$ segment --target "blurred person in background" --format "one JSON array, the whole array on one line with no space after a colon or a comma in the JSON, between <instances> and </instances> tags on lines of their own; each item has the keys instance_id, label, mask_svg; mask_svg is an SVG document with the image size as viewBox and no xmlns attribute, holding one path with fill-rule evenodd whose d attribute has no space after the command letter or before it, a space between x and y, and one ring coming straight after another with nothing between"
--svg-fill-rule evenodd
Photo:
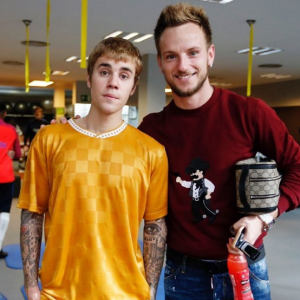
<instances>
[{"instance_id":1,"label":"blurred person in background","mask_svg":"<svg viewBox=\"0 0 300 300\"><path fill-rule=\"evenodd\" d=\"M3 241L8 227L10 218L10 213L11 205L13 197L13 184L15 179L12 160L20 158L21 153L18 136L17 132L13 126L4 122L7 113L6 104L0 103L0 259L4 258L9 254L3 251L2 248Z\"/></svg>"},{"instance_id":2,"label":"blurred person in background","mask_svg":"<svg viewBox=\"0 0 300 300\"><path fill-rule=\"evenodd\" d=\"M45 119L43 117L43 109L40 107L36 107L34 111L34 116L35 118L28 123L25 130L24 135L24 144L28 146L29 146L39 129L40 129L41 125L46 125L50 123Z\"/></svg>"}]
</instances>

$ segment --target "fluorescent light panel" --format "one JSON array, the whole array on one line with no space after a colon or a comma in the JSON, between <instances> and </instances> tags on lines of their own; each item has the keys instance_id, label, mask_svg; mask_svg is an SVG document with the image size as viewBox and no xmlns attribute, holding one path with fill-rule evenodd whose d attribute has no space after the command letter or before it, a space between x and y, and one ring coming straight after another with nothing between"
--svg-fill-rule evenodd
<instances>
[{"instance_id":1,"label":"fluorescent light panel","mask_svg":"<svg viewBox=\"0 0 300 300\"><path fill-rule=\"evenodd\" d=\"M56 75L63 76L69 74L69 71L63 71L55 70L57 71L53 71L52 70L51 75ZM44 75L47 73L43 72L43 76Z\"/></svg>"},{"instance_id":2,"label":"fluorescent light panel","mask_svg":"<svg viewBox=\"0 0 300 300\"><path fill-rule=\"evenodd\" d=\"M49 82L43 81L35 80L31 82L30 81L29 86L40 87L46 87L54 83L53 81L47 81Z\"/></svg>"},{"instance_id":3,"label":"fluorescent light panel","mask_svg":"<svg viewBox=\"0 0 300 300\"><path fill-rule=\"evenodd\" d=\"M122 37L124 39L128 40L138 35L140 33L134 32L129 34L128 34Z\"/></svg>"},{"instance_id":4,"label":"fluorescent light panel","mask_svg":"<svg viewBox=\"0 0 300 300\"><path fill-rule=\"evenodd\" d=\"M66 59L67 62L76 62L74 61L78 62L81 62L81 58L78 57L80 56L72 56ZM86 57L86 60L90 59L88 58L90 57Z\"/></svg>"},{"instance_id":5,"label":"fluorescent light panel","mask_svg":"<svg viewBox=\"0 0 300 300\"><path fill-rule=\"evenodd\" d=\"M77 59L77 56L72 56L66 59L67 62L71 62Z\"/></svg>"},{"instance_id":6,"label":"fluorescent light panel","mask_svg":"<svg viewBox=\"0 0 300 300\"><path fill-rule=\"evenodd\" d=\"M132 41L136 43L141 42L153 36L153 34L144 34L136 32L128 33L130 32L125 32L118 30L104 37L104 39L108 38L109 37L113 37L118 36L124 39L128 40L133 38L134 37L138 37Z\"/></svg>"},{"instance_id":7,"label":"fluorescent light panel","mask_svg":"<svg viewBox=\"0 0 300 300\"><path fill-rule=\"evenodd\" d=\"M210 2L222 4L227 4L235 0L203 0L201 1Z\"/></svg>"},{"instance_id":8,"label":"fluorescent light panel","mask_svg":"<svg viewBox=\"0 0 300 300\"><path fill-rule=\"evenodd\" d=\"M135 43L143 41L153 36L153 34L147 34L139 38L134 40L133 42L137 42Z\"/></svg>"},{"instance_id":9,"label":"fluorescent light panel","mask_svg":"<svg viewBox=\"0 0 300 300\"><path fill-rule=\"evenodd\" d=\"M106 39L110 37L114 37L118 36L124 32L122 31L116 31L104 37L104 39Z\"/></svg>"},{"instance_id":10,"label":"fluorescent light panel","mask_svg":"<svg viewBox=\"0 0 300 300\"><path fill-rule=\"evenodd\" d=\"M252 50L252 54L255 55L267 55L279 52L283 51L282 50L277 48L263 47L253 47ZM250 53L249 52L249 48L245 49L244 49L237 51L237 53L244 54Z\"/></svg>"},{"instance_id":11,"label":"fluorescent light panel","mask_svg":"<svg viewBox=\"0 0 300 300\"><path fill-rule=\"evenodd\" d=\"M288 78L292 77L292 75L276 74L274 73L271 73L267 74L261 75L262 78L275 79L281 79Z\"/></svg>"}]
</instances>

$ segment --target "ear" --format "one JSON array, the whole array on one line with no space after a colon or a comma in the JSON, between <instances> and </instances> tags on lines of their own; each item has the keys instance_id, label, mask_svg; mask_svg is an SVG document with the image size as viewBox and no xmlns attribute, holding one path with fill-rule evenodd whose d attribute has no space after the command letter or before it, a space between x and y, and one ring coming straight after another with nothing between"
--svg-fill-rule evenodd
<instances>
[{"instance_id":1,"label":"ear","mask_svg":"<svg viewBox=\"0 0 300 300\"><path fill-rule=\"evenodd\" d=\"M91 76L87 75L87 85L90 90L91 84L90 77Z\"/></svg>"},{"instance_id":2,"label":"ear","mask_svg":"<svg viewBox=\"0 0 300 300\"><path fill-rule=\"evenodd\" d=\"M137 85L137 83L135 83L130 94L131 97L134 93L136 89Z\"/></svg>"},{"instance_id":3,"label":"ear","mask_svg":"<svg viewBox=\"0 0 300 300\"><path fill-rule=\"evenodd\" d=\"M161 57L158 53L157 55L157 61L160 69L163 74L163 70Z\"/></svg>"},{"instance_id":4,"label":"ear","mask_svg":"<svg viewBox=\"0 0 300 300\"><path fill-rule=\"evenodd\" d=\"M208 65L211 66L212 66L214 61L215 55L215 47L212 43L208 49Z\"/></svg>"}]
</instances>

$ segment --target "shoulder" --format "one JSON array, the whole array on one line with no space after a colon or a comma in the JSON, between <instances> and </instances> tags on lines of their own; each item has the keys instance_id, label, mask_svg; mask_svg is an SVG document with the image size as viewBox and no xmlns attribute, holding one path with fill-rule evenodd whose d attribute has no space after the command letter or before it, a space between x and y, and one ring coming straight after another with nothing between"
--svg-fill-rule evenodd
<instances>
[{"instance_id":1,"label":"shoulder","mask_svg":"<svg viewBox=\"0 0 300 300\"><path fill-rule=\"evenodd\" d=\"M42 137L48 137L59 136L66 133L70 128L70 125L68 124L49 124L51 125L46 125L38 130L37 135L37 136Z\"/></svg>"},{"instance_id":2,"label":"shoulder","mask_svg":"<svg viewBox=\"0 0 300 300\"><path fill-rule=\"evenodd\" d=\"M266 111L272 110L267 104L266 102L259 98L253 97L249 97L241 95L229 90L222 89L221 96L222 101L220 102L224 105L228 105L229 109L232 110L238 110L242 113L244 111L248 113L255 113L258 109L263 110L268 110Z\"/></svg>"},{"instance_id":3,"label":"shoulder","mask_svg":"<svg viewBox=\"0 0 300 300\"><path fill-rule=\"evenodd\" d=\"M129 130L132 132L130 133L139 144L143 147L148 149L152 151L157 151L161 152L162 150L164 153L164 146L162 145L157 141L153 138L147 134L136 128L130 125L127 125Z\"/></svg>"},{"instance_id":4,"label":"shoulder","mask_svg":"<svg viewBox=\"0 0 300 300\"><path fill-rule=\"evenodd\" d=\"M3 122L0 123L0 125L1 127L9 132L15 133L16 135L16 130L14 126L3 121Z\"/></svg>"}]
</instances>

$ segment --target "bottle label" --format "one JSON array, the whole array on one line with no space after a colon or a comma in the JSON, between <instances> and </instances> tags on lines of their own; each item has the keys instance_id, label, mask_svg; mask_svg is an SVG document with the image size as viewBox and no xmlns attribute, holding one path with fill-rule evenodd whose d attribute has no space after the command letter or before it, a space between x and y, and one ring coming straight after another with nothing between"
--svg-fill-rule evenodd
<instances>
[{"instance_id":1,"label":"bottle label","mask_svg":"<svg viewBox=\"0 0 300 300\"><path fill-rule=\"evenodd\" d=\"M254 299L251 290L249 279L249 273L248 269L243 271L237 272L234 274L230 274L231 281L233 286L235 300L249 300Z\"/></svg>"}]
</instances>

